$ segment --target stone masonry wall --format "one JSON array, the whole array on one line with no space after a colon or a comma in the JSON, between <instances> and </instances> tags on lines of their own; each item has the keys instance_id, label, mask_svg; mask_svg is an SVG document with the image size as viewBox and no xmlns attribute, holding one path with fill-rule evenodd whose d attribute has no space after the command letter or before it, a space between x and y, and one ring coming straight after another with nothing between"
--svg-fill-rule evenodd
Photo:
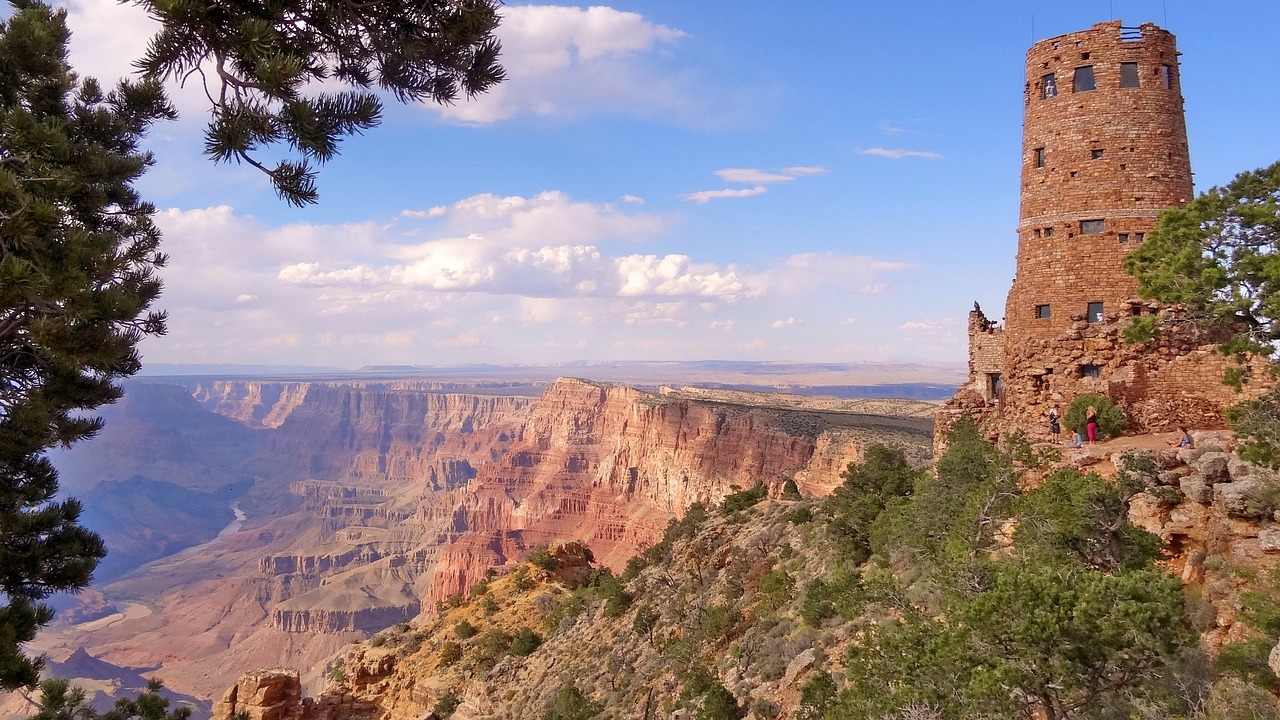
<instances>
[{"instance_id":1,"label":"stone masonry wall","mask_svg":"<svg viewBox=\"0 0 1280 720\"><path fill-rule=\"evenodd\" d=\"M1174 36L1152 24L1127 29L1117 21L1095 24L1091 29L1038 42L1027 53L1020 217L1016 278L1010 291L1005 312L1009 347L1019 347L1026 339L1054 337L1086 317L1090 303L1101 303L1104 313L1142 311L1135 303L1137 282L1123 271L1121 259L1153 229L1159 211L1188 203L1192 196L1192 181ZM1092 71L1094 89L1075 88L1076 72ZM1135 73L1122 78L1125 64Z\"/></svg>"}]
</instances>

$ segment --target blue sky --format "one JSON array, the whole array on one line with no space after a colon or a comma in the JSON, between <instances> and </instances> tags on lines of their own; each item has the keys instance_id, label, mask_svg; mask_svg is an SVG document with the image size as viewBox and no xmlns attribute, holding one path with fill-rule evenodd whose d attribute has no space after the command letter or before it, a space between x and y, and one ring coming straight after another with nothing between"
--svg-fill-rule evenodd
<instances>
[{"instance_id":1,"label":"blue sky","mask_svg":"<svg viewBox=\"0 0 1280 720\"><path fill-rule=\"evenodd\" d=\"M1014 271L1024 58L1032 42L1117 17L1130 26L1151 21L1177 34L1197 192L1280 158L1280 93L1273 91L1280 3L1119 0L1079 2L750 2L650 0L592 6L508 4L501 32L510 79L486 98L445 108L388 104L383 125L344 144L341 156L321 169L319 206L291 209L249 168L213 165L199 154L204 107L194 86L175 91L183 118L152 133L158 163L140 187L157 206L171 262L161 303L171 314L169 335L143 341L144 358L151 362L308 364L353 367L372 364L550 363L586 360L956 361L965 359L964 322L974 299L998 317ZM111 0L70 1L74 62L82 72L108 79L125 72L150 31L144 16Z\"/></svg>"}]
</instances>

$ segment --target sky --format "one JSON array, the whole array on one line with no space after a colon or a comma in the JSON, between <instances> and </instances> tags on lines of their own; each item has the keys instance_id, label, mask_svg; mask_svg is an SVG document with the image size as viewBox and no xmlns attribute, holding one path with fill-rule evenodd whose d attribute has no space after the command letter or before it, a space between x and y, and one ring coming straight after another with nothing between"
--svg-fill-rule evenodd
<instances>
[{"instance_id":1,"label":"sky","mask_svg":"<svg viewBox=\"0 0 1280 720\"><path fill-rule=\"evenodd\" d=\"M620 0L607 5L506 4L499 32L508 79L484 97L446 107L387 103L382 125L352 140L319 173L320 204L298 210L278 200L263 175L245 166L215 165L200 154L207 103L194 83L172 90L182 119L153 129L148 145L157 162L137 187L157 208L169 260L160 304L170 314L168 335L142 341L143 362L288 364L355 368L368 365L546 364L628 360L730 360L828 362L964 361L965 323L974 300L998 318L1014 273L1025 52L1033 42L1115 18L1130 26L1152 21L1177 35L1191 154L1197 192L1280 159L1280 99L1272 78L1280 56L1280 2L1228 0L1013 0L857 2L846 0ZM76 70L109 81L128 73L154 27L136 8L109 0L66 1Z\"/></svg>"}]
</instances>

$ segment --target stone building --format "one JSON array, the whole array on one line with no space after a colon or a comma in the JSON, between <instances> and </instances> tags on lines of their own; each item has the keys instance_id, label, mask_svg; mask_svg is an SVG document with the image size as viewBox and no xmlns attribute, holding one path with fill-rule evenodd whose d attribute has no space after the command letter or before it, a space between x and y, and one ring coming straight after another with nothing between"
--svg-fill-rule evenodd
<instances>
[{"instance_id":1,"label":"stone building","mask_svg":"<svg viewBox=\"0 0 1280 720\"><path fill-rule=\"evenodd\" d=\"M1214 351L1214 340L1192 324L1178 321L1177 310L1138 299L1136 280L1122 270L1123 256L1142 243L1162 210L1187 204L1194 195L1174 35L1152 24L1128 28L1116 20L1035 43L1027 54L1016 277L1008 294L1003 324L992 323L976 304L968 319L970 379L938 415L937 438L960 416L973 417L993 436L1012 429L1044 432L1047 409L1087 392L1106 393L1125 408L1134 431L1163 431L1185 422L1193 427L1222 427L1224 408L1243 399L1221 381L1229 360ZM1136 345L1123 342L1123 330L1131 318L1155 313L1172 322L1159 340Z\"/></svg>"}]
</instances>

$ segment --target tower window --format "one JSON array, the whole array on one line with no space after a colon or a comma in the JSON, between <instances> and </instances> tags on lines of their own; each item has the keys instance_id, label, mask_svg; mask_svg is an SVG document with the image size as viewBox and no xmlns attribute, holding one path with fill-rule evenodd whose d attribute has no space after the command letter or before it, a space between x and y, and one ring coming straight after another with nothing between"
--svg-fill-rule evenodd
<instances>
[{"instance_id":1,"label":"tower window","mask_svg":"<svg viewBox=\"0 0 1280 720\"><path fill-rule=\"evenodd\" d=\"M1092 91L1096 89L1096 85L1093 68L1092 66L1077 67L1074 72L1073 91L1078 92Z\"/></svg>"},{"instance_id":2,"label":"tower window","mask_svg":"<svg viewBox=\"0 0 1280 720\"><path fill-rule=\"evenodd\" d=\"M1135 233L1135 243L1142 243L1145 237L1145 233Z\"/></svg>"},{"instance_id":3,"label":"tower window","mask_svg":"<svg viewBox=\"0 0 1280 720\"><path fill-rule=\"evenodd\" d=\"M1104 158L1104 149L1096 148L1091 150L1091 159L1095 160Z\"/></svg>"},{"instance_id":4,"label":"tower window","mask_svg":"<svg viewBox=\"0 0 1280 720\"><path fill-rule=\"evenodd\" d=\"M1046 150L1044 147L1034 148L1034 156L1035 168L1044 167L1046 159Z\"/></svg>"},{"instance_id":5,"label":"tower window","mask_svg":"<svg viewBox=\"0 0 1280 720\"><path fill-rule=\"evenodd\" d=\"M1100 219L1081 220L1081 234L1099 234L1104 232L1104 221Z\"/></svg>"},{"instance_id":6,"label":"tower window","mask_svg":"<svg viewBox=\"0 0 1280 720\"><path fill-rule=\"evenodd\" d=\"M988 373L988 389L989 395L992 399L999 400L1003 393L1003 385L1000 373Z\"/></svg>"},{"instance_id":7,"label":"tower window","mask_svg":"<svg viewBox=\"0 0 1280 720\"><path fill-rule=\"evenodd\" d=\"M1160 86L1165 89L1172 89L1172 66L1166 64L1161 66L1158 71Z\"/></svg>"},{"instance_id":8,"label":"tower window","mask_svg":"<svg viewBox=\"0 0 1280 720\"><path fill-rule=\"evenodd\" d=\"M1140 86L1138 63L1134 62L1122 62L1120 65L1120 87L1125 88L1136 88Z\"/></svg>"},{"instance_id":9,"label":"tower window","mask_svg":"<svg viewBox=\"0 0 1280 720\"><path fill-rule=\"evenodd\" d=\"M1042 99L1054 98L1057 94L1055 75L1052 72L1043 76L1041 82L1041 89Z\"/></svg>"},{"instance_id":10,"label":"tower window","mask_svg":"<svg viewBox=\"0 0 1280 720\"><path fill-rule=\"evenodd\" d=\"M1049 237L1053 236L1053 228L1052 226L1044 228L1044 233L1045 237Z\"/></svg>"},{"instance_id":11,"label":"tower window","mask_svg":"<svg viewBox=\"0 0 1280 720\"><path fill-rule=\"evenodd\" d=\"M1087 306L1086 321L1089 323L1103 322L1104 306L1103 302L1089 302Z\"/></svg>"},{"instance_id":12,"label":"tower window","mask_svg":"<svg viewBox=\"0 0 1280 720\"><path fill-rule=\"evenodd\" d=\"M1100 378L1101 370L1100 366L1092 364L1082 364L1078 366L1079 373L1081 377L1094 378Z\"/></svg>"},{"instance_id":13,"label":"tower window","mask_svg":"<svg viewBox=\"0 0 1280 720\"><path fill-rule=\"evenodd\" d=\"M1038 319L1049 319L1051 316L1049 304L1035 305L1035 317Z\"/></svg>"},{"instance_id":14,"label":"tower window","mask_svg":"<svg viewBox=\"0 0 1280 720\"><path fill-rule=\"evenodd\" d=\"M1129 233L1118 233L1118 239L1119 243L1124 244L1128 243L1129 239Z\"/></svg>"}]
</instances>

